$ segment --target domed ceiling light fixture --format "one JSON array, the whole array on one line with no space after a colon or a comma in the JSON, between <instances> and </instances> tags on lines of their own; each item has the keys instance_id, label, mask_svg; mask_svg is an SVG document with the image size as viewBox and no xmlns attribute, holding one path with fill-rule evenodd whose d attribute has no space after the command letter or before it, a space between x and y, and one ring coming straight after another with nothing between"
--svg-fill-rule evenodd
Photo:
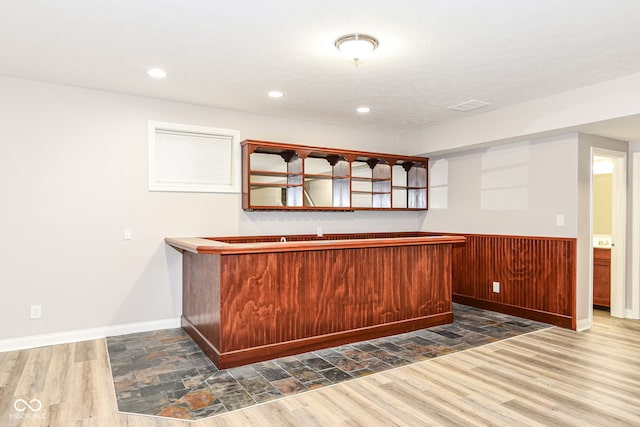
<instances>
[{"instance_id":1,"label":"domed ceiling light fixture","mask_svg":"<svg viewBox=\"0 0 640 427\"><path fill-rule=\"evenodd\" d=\"M375 50L379 44L378 40L370 35L353 33L355 34L350 34L339 37L335 42L335 47L344 55L353 61L356 66L358 65L360 60Z\"/></svg>"}]
</instances>

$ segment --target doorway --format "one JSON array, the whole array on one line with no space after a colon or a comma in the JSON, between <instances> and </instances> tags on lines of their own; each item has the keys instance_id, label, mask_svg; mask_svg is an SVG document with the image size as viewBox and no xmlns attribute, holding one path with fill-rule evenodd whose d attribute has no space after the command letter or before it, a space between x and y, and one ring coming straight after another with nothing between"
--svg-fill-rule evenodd
<instances>
[{"instance_id":1,"label":"doorway","mask_svg":"<svg viewBox=\"0 0 640 427\"><path fill-rule=\"evenodd\" d=\"M591 154L592 165L591 188L591 239L593 243L593 250L591 255L592 279L590 285L590 293L592 305L605 306L609 305L611 316L625 318L626 292L626 235L627 217L626 212L627 178L626 165L627 153L593 147Z\"/></svg>"}]
</instances>

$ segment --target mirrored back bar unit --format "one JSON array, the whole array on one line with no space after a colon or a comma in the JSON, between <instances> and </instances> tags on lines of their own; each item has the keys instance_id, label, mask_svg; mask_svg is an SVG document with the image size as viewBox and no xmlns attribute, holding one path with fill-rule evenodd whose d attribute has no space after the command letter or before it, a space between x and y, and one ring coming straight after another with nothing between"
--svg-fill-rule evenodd
<instances>
[{"instance_id":1,"label":"mirrored back bar unit","mask_svg":"<svg viewBox=\"0 0 640 427\"><path fill-rule=\"evenodd\" d=\"M428 158L299 145L253 140L246 140L241 142L242 150L243 184L243 210L258 210L345 211L364 210L426 210L428 206Z\"/></svg>"}]
</instances>

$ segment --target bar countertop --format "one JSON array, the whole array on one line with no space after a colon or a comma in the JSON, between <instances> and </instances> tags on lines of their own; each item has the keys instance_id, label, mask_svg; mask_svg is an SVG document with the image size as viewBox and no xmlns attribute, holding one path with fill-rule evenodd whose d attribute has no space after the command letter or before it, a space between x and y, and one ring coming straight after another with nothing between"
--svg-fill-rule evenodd
<instances>
[{"instance_id":1,"label":"bar countertop","mask_svg":"<svg viewBox=\"0 0 640 427\"><path fill-rule=\"evenodd\" d=\"M321 239L297 240L280 241L280 237L274 236L273 241L247 243L243 242L225 242L210 238L191 237L175 238L169 237L165 238L165 242L178 250L201 254L232 254L278 252L310 251L323 250L358 248L446 244L464 243L466 239L462 236L446 235L422 235L418 236L387 237L381 238ZM282 235L286 239L292 236Z\"/></svg>"}]
</instances>

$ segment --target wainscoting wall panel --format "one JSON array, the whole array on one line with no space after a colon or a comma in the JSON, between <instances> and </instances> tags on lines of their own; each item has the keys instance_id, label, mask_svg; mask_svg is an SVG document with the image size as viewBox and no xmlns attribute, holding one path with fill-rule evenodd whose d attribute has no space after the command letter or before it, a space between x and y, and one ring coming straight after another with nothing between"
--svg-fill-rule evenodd
<instances>
[{"instance_id":1,"label":"wainscoting wall panel","mask_svg":"<svg viewBox=\"0 0 640 427\"><path fill-rule=\"evenodd\" d=\"M541 321L563 327L575 329L576 239L572 238L462 234L467 238L466 244L454 245L452 266L453 301L465 304ZM500 282L500 293L493 292L493 282ZM451 235L456 233L445 233Z\"/></svg>"}]
</instances>

